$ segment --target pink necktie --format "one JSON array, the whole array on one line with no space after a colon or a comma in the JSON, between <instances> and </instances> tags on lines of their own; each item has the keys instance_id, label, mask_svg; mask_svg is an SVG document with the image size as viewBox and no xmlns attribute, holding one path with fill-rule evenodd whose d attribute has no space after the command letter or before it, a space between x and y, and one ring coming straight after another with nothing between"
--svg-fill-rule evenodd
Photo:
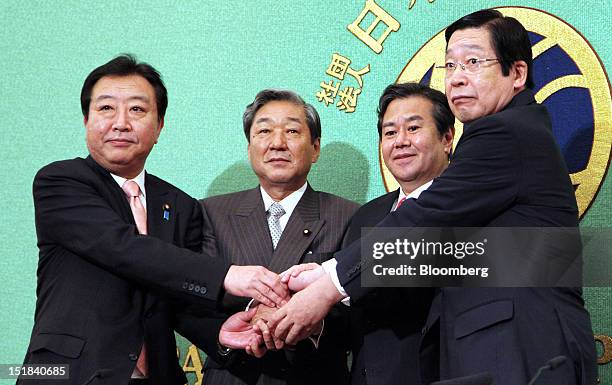
<instances>
[{"instance_id":1,"label":"pink necktie","mask_svg":"<svg viewBox=\"0 0 612 385\"><path fill-rule=\"evenodd\" d=\"M147 216L146 211L140 199L140 189L137 183L132 180L126 180L122 187L128 198L130 206L139 234L147 235Z\"/></svg>"},{"instance_id":2,"label":"pink necktie","mask_svg":"<svg viewBox=\"0 0 612 385\"><path fill-rule=\"evenodd\" d=\"M399 209L400 206L406 201L407 197L405 196L401 198L397 204L394 210L394 211L398 209Z\"/></svg>"},{"instance_id":3,"label":"pink necktie","mask_svg":"<svg viewBox=\"0 0 612 385\"><path fill-rule=\"evenodd\" d=\"M122 188L128 198L130 206L139 234L147 235L147 218L146 211L140 199L140 189L137 183L132 180L126 180L123 185ZM137 361L136 367L144 377L146 376L148 370L146 360L146 351L144 343Z\"/></svg>"}]
</instances>

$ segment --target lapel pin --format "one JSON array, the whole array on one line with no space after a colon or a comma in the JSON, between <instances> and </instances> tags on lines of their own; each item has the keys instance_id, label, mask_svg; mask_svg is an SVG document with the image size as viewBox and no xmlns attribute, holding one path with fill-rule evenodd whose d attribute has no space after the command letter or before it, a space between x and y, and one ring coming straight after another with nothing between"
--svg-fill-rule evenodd
<instances>
[{"instance_id":1,"label":"lapel pin","mask_svg":"<svg viewBox=\"0 0 612 385\"><path fill-rule=\"evenodd\" d=\"M170 215L170 205L167 203L166 202L163 206L163 218L165 221L169 221Z\"/></svg>"},{"instance_id":2,"label":"lapel pin","mask_svg":"<svg viewBox=\"0 0 612 385\"><path fill-rule=\"evenodd\" d=\"M309 229L304 229L303 231L303 235L305 236L309 236L311 232Z\"/></svg>"}]
</instances>

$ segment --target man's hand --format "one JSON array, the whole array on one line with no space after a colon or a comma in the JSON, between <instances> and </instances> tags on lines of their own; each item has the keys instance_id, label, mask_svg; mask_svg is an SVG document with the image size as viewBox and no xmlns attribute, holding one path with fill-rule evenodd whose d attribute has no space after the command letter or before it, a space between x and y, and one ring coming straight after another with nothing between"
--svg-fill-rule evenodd
<instances>
[{"instance_id":1,"label":"man's hand","mask_svg":"<svg viewBox=\"0 0 612 385\"><path fill-rule=\"evenodd\" d=\"M272 272L261 266L240 266L232 265L229 269L224 281L224 288L228 293L236 296L249 297L253 298L259 302L267 305L273 307L277 305L281 306L286 303L289 295L288 289L286 284L282 283L280 278L277 274Z\"/></svg>"},{"instance_id":2,"label":"man's hand","mask_svg":"<svg viewBox=\"0 0 612 385\"><path fill-rule=\"evenodd\" d=\"M304 263L306 264L295 265L290 268L281 274L281 282L288 284L289 290L296 292L305 288L322 276L325 272L322 266L316 263Z\"/></svg>"},{"instance_id":3,"label":"man's hand","mask_svg":"<svg viewBox=\"0 0 612 385\"><path fill-rule=\"evenodd\" d=\"M236 313L227 319L223 324L219 333L219 343L224 346L234 349L246 349L247 346L254 344L260 344L262 341L262 337L256 329L252 326L250 322L256 312L256 308L250 310Z\"/></svg>"},{"instance_id":4,"label":"man's hand","mask_svg":"<svg viewBox=\"0 0 612 385\"><path fill-rule=\"evenodd\" d=\"M270 307L266 305L262 304L257 305L253 307L256 308L256 312L254 316L251 321L251 324L254 325L260 320L263 320L264 322L268 322L272 315L276 312L278 308L274 307Z\"/></svg>"},{"instance_id":5,"label":"man's hand","mask_svg":"<svg viewBox=\"0 0 612 385\"><path fill-rule=\"evenodd\" d=\"M279 308L274 308L261 304L259 304L255 315L251 321L251 323L254 327L254 329L260 333L263 338L266 350L278 350L284 348L284 342L274 337L270 331L267 325L272 316Z\"/></svg>"},{"instance_id":6,"label":"man's hand","mask_svg":"<svg viewBox=\"0 0 612 385\"><path fill-rule=\"evenodd\" d=\"M284 340L286 344L293 345L310 335L335 303L339 302L343 297L333 283L328 273L323 275L303 290L295 294L288 303L278 310L267 325L277 339Z\"/></svg>"}]
</instances>

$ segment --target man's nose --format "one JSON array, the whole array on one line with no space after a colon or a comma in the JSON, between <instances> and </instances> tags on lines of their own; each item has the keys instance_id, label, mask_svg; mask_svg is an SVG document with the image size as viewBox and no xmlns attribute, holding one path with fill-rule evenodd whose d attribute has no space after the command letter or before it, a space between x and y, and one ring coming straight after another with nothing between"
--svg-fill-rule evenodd
<instances>
[{"instance_id":1,"label":"man's nose","mask_svg":"<svg viewBox=\"0 0 612 385\"><path fill-rule=\"evenodd\" d=\"M272 139L270 145L273 148L278 149L282 149L286 148L287 144L285 133L281 130L274 130L272 134Z\"/></svg>"},{"instance_id":2,"label":"man's nose","mask_svg":"<svg viewBox=\"0 0 612 385\"><path fill-rule=\"evenodd\" d=\"M454 87L461 86L465 85L467 82L467 77L465 72L462 67L458 65L453 72L446 76L446 81L450 83L450 85Z\"/></svg>"},{"instance_id":3,"label":"man's nose","mask_svg":"<svg viewBox=\"0 0 612 385\"><path fill-rule=\"evenodd\" d=\"M127 111L123 109L118 109L116 114L115 117L112 128L115 130L122 131L126 131L131 129L131 125L130 124L128 115L128 111Z\"/></svg>"},{"instance_id":4,"label":"man's nose","mask_svg":"<svg viewBox=\"0 0 612 385\"><path fill-rule=\"evenodd\" d=\"M400 128L396 137L395 142L395 147L400 147L409 146L411 143L410 136L405 128Z\"/></svg>"}]
</instances>

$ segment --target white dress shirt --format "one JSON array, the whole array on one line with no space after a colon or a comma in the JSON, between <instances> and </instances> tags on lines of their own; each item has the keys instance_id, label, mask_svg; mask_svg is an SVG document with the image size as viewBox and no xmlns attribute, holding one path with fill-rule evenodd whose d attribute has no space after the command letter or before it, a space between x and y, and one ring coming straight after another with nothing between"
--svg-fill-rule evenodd
<instances>
[{"instance_id":1,"label":"white dress shirt","mask_svg":"<svg viewBox=\"0 0 612 385\"><path fill-rule=\"evenodd\" d=\"M295 208L299 202L306 190L307 186L307 181L304 185L280 201L276 202L281 205L285 212L279 219L281 231L284 231L284 229ZM264 204L264 208L266 212L267 212L272 204L276 201L270 197L268 193L260 186L261 193Z\"/></svg>"},{"instance_id":2,"label":"white dress shirt","mask_svg":"<svg viewBox=\"0 0 612 385\"><path fill-rule=\"evenodd\" d=\"M143 169L134 179L130 179L137 183L140 189L140 195L139 197L146 211L146 202L145 179L145 170ZM123 185L128 179L122 177L111 173L111 175L122 189Z\"/></svg>"}]
</instances>

